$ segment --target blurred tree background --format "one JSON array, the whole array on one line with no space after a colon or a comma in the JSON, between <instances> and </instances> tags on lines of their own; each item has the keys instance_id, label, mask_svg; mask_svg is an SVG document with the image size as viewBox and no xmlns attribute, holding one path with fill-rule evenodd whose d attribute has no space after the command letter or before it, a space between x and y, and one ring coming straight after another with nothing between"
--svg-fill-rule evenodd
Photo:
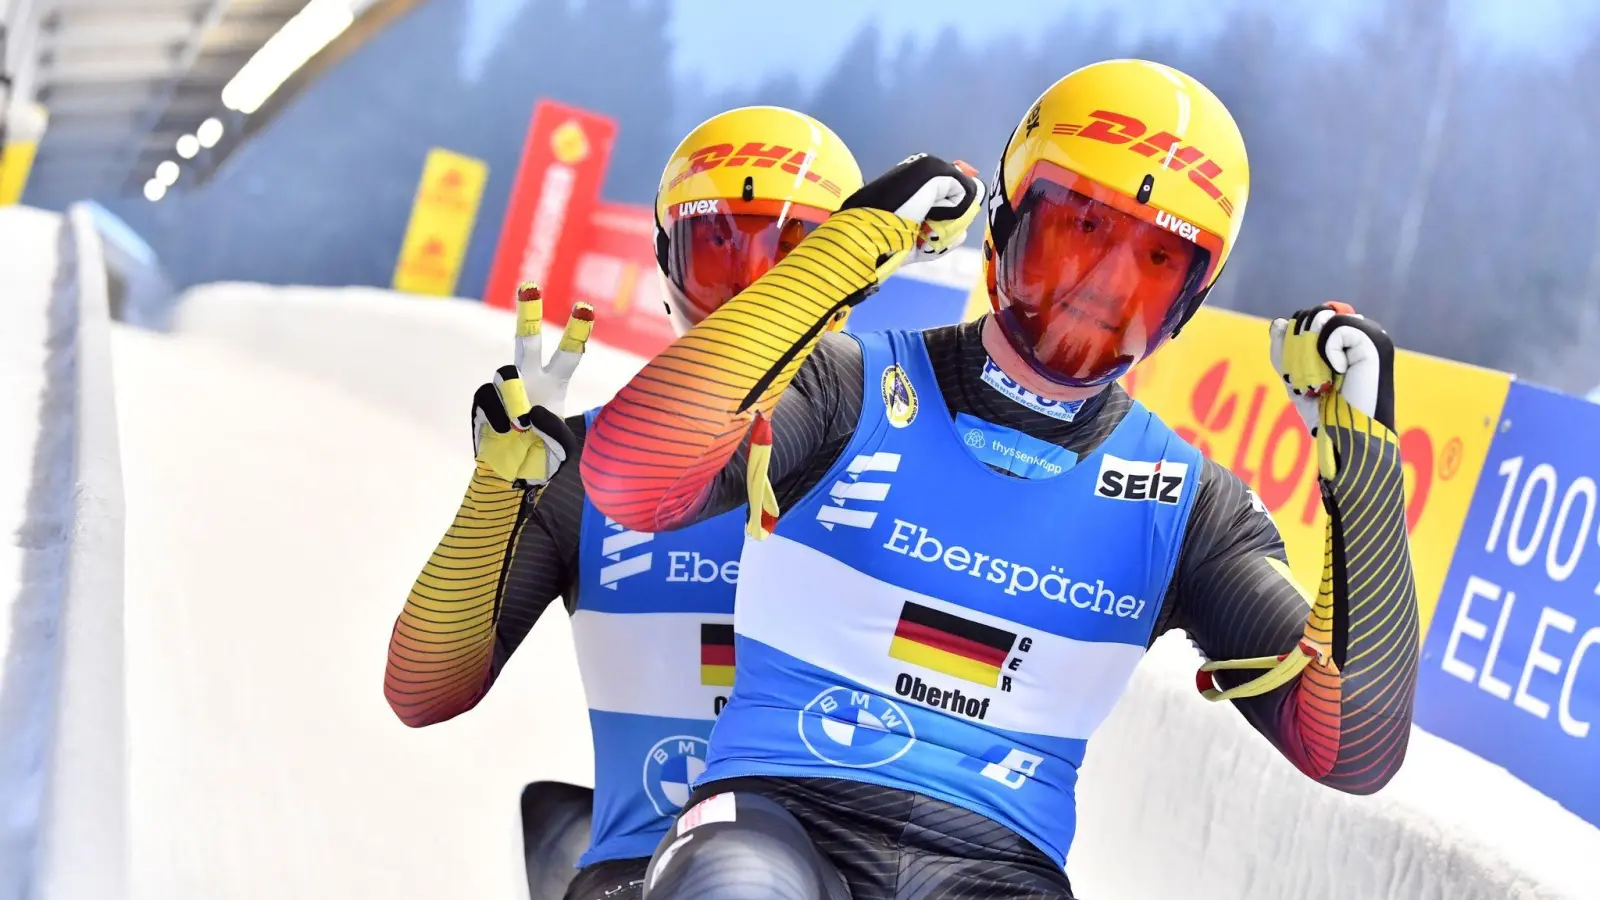
<instances>
[{"instance_id":1,"label":"blurred tree background","mask_svg":"<svg viewBox=\"0 0 1600 900\"><path fill-rule=\"evenodd\" d=\"M1221 306L1270 315L1329 299L1347 300L1381 321L1409 348L1500 369L1567 390L1586 391L1600 379L1600 255L1600 33L1575 58L1466 52L1442 0L1392 0L1335 47L1308 40L1264 3L1221 14L1210 39L1181 41L1131 34L1125 18L1063 11L1020 36L973 40L952 27L928 41L890 40L872 23L839 38L846 49L819 79L783 73L728 91L675 75L668 0L526 0L493 26L498 34L470 36L466 0L432 0L396 23L308 91L203 188L178 187L160 204L127 198L106 204L147 237L179 285L224 279L322 285L388 285L424 155L435 145L487 159L491 175L458 290L469 297L481 294L533 103L542 96L602 111L622 123L604 195L614 201L648 203L667 152L693 123L730 106L768 102L799 108L824 120L850 144L868 176L919 149L972 162L988 175L1010 130L1040 91L1077 65L1130 55L1166 62L1199 77L1234 110L1252 155L1253 188L1238 250L1213 298Z\"/></svg>"}]
</instances>

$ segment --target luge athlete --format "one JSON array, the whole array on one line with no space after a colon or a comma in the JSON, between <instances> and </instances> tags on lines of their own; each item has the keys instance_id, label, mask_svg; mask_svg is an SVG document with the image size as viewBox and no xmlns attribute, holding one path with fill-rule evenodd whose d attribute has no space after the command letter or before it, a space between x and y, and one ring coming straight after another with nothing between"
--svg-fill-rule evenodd
<instances>
[{"instance_id":1,"label":"luge athlete","mask_svg":"<svg viewBox=\"0 0 1600 900\"><path fill-rule=\"evenodd\" d=\"M1206 695L1228 700L1303 773L1336 790L1366 794L1382 787L1402 762L1411 720L1419 629L1393 411L1393 345L1379 327L1339 306L1319 307L1273 323L1273 358L1314 432L1328 525L1324 577L1314 597L1290 576L1276 527L1239 478L1200 454L1114 382L1178 331L1201 304L1237 239L1249 184L1244 141L1223 103L1190 76L1153 62L1119 59L1082 68L1047 89L1011 134L989 192L985 257L993 312L976 323L924 331L851 336L823 334L828 318L862 301L926 231L955 232L978 213L979 186L940 160L914 157L864 187L778 266L655 358L593 420L581 465L589 499L610 517L639 532L669 531L751 502L775 533L744 548L736 614L737 686L714 731L706 773L651 863L651 899L1070 897L1062 867L1074 834L1074 785L1087 741L1113 706L1151 640L1182 627L1218 669L1267 669L1264 675Z\"/></svg>"},{"instance_id":2,"label":"luge athlete","mask_svg":"<svg viewBox=\"0 0 1600 900\"><path fill-rule=\"evenodd\" d=\"M453 524L418 578L392 633L384 691L397 716L413 727L441 722L471 709L482 699L544 609L562 596L571 615L594 741L596 763L589 846L576 873L529 872L534 885L563 884L567 900L625 900L638 895L647 861L704 765L707 735L732 683L732 612L743 526L741 514L727 515L669 535L638 534L610 521L585 503L574 455L580 454L587 418L555 416L588 337L590 312L577 312L548 366L537 349L541 310L537 292L524 288L518 304L519 361L479 388L474 400L475 473ZM714 116L687 135L668 160L656 198L658 265L667 285L670 314L684 331L756 280L861 186L860 170L845 144L819 121L792 110L750 106ZM571 786L546 784L552 797L573 797ZM530 746L543 738L530 722ZM827 325L843 327L844 312Z\"/></svg>"}]
</instances>

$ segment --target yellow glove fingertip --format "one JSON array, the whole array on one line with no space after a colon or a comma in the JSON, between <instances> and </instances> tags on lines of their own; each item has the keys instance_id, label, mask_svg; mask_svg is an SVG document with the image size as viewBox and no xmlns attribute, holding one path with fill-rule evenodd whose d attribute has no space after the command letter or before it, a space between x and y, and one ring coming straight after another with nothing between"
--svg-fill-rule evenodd
<instances>
[{"instance_id":1,"label":"yellow glove fingertip","mask_svg":"<svg viewBox=\"0 0 1600 900\"><path fill-rule=\"evenodd\" d=\"M542 304L542 294L538 286L530 282L525 282L518 287L516 310L516 337L521 338L534 336L541 332L543 315Z\"/></svg>"},{"instance_id":2,"label":"yellow glove fingertip","mask_svg":"<svg viewBox=\"0 0 1600 900\"><path fill-rule=\"evenodd\" d=\"M559 350L572 353L583 353L594 328L594 310L592 305L581 301L575 304L570 314L559 345Z\"/></svg>"}]
</instances>

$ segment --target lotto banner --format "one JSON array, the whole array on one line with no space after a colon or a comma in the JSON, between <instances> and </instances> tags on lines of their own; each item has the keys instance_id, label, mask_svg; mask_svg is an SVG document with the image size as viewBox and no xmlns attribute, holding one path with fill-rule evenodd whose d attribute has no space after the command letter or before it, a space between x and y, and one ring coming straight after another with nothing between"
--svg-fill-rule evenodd
<instances>
[{"instance_id":1,"label":"lotto banner","mask_svg":"<svg viewBox=\"0 0 1600 900\"><path fill-rule=\"evenodd\" d=\"M1476 496L1472 500L1431 630L1424 643L1416 713L1418 725L1499 765L1592 823L1600 825L1600 675L1600 546L1600 523L1595 522L1600 471L1600 405L1517 382L1511 386Z\"/></svg>"},{"instance_id":2,"label":"lotto banner","mask_svg":"<svg viewBox=\"0 0 1600 900\"><path fill-rule=\"evenodd\" d=\"M1321 582L1325 518L1316 481L1312 441L1271 364L1266 320L1204 307L1179 336L1123 379L1126 387L1188 440L1249 483L1270 510L1286 542L1292 571L1309 587ZM1401 351L1397 356L1396 414L1406 478L1411 544L1424 630L1428 627L1506 397L1509 375Z\"/></svg>"},{"instance_id":3,"label":"lotto banner","mask_svg":"<svg viewBox=\"0 0 1600 900\"><path fill-rule=\"evenodd\" d=\"M406 232L393 276L394 290L410 293L444 297L454 296L461 265L473 228L487 175L487 166L484 161L436 147L429 150L419 182Z\"/></svg>"},{"instance_id":4,"label":"lotto banner","mask_svg":"<svg viewBox=\"0 0 1600 900\"><path fill-rule=\"evenodd\" d=\"M547 312L554 312L563 322L571 301L571 283L580 248L587 238L587 224L597 204L616 131L615 121L599 114L549 101L540 101L535 109L486 288L485 303L510 309L514 304L516 285L526 280L538 283L545 293Z\"/></svg>"}]
</instances>

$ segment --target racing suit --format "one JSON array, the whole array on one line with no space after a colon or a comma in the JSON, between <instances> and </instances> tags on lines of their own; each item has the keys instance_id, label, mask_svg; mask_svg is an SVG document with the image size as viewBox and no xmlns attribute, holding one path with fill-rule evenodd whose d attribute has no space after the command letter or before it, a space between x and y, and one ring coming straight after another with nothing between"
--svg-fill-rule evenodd
<instances>
[{"instance_id":1,"label":"racing suit","mask_svg":"<svg viewBox=\"0 0 1600 900\"><path fill-rule=\"evenodd\" d=\"M1240 479L1209 459L1196 460L1198 475L1174 551L1175 560L1146 639L1179 627L1213 660L1281 654L1308 633L1324 636L1330 652L1276 691L1234 702L1245 718L1305 774L1330 787L1357 794L1381 789L1402 762L1409 730L1418 648L1417 603L1408 553L1399 449L1379 428L1351 428L1342 422L1325 424L1341 460L1340 476L1322 483L1331 522L1318 613L1309 623L1306 596L1287 572L1281 538ZM859 341L818 333L818 322L867 285L876 254L895 252L892 216L862 209L857 216L837 215L759 283L662 354L606 406L590 431L581 469L595 505L631 529L665 531L738 507L748 495L744 438L752 408L771 419L773 441L768 474L781 507L805 519L853 460L844 460L880 374L866 371ZM913 896L1070 897L1061 869L1071 825L1041 839L1036 816L988 803L957 783L956 766L935 785L875 776L857 760L838 760L827 779L758 748L739 747L727 781L705 783L657 852L652 897L725 896L739 869L781 868L794 878L755 897ZM921 393L922 417L970 417L1063 449L1080 463L1103 448L1130 414L1149 415L1115 386L1082 406L1068 421L1036 412L1002 393L982 375L990 366L979 322L920 334L934 390ZM716 829L740 829L741 815L761 856L720 860L722 883L693 858L738 845L713 839ZM983 494L953 484L948 501L983 517ZM740 629L740 689L760 693L753 706L782 693L751 686L744 664L748 641ZM894 695L892 685L839 677L870 700ZM989 528L1001 530L1015 506L989 511ZM741 595L739 619L760 595ZM847 487L840 499L864 496Z\"/></svg>"},{"instance_id":2,"label":"racing suit","mask_svg":"<svg viewBox=\"0 0 1600 900\"><path fill-rule=\"evenodd\" d=\"M566 598L583 678L595 751L595 779L587 850L576 862L580 869L566 887L566 900L627 900L638 895L648 859L703 769L710 729L730 690L733 668L732 613L743 522L736 512L663 536L628 531L596 512L583 498L574 461L551 484L525 493L481 470L475 476L455 522L416 581L391 637L384 689L393 709L407 725L424 726L460 715L481 700L544 610L558 595ZM578 415L565 421L581 441L588 419ZM530 883L548 884L552 874L530 871ZM524 822L524 829L535 834L540 823Z\"/></svg>"}]
</instances>

